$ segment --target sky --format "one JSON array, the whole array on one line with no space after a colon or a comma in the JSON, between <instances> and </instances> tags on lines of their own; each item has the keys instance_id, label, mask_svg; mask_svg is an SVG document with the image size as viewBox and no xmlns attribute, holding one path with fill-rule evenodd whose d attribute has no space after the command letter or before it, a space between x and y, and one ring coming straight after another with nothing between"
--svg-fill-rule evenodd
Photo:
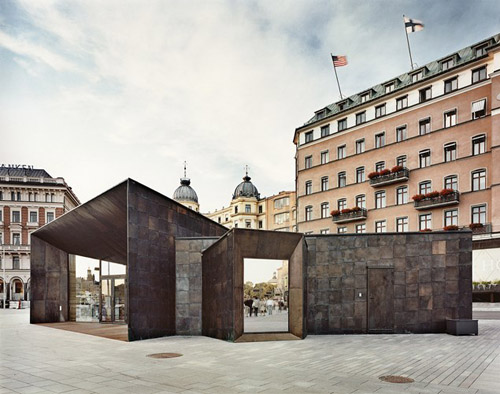
<instances>
[{"instance_id":1,"label":"sky","mask_svg":"<svg viewBox=\"0 0 500 394\"><path fill-rule=\"evenodd\" d=\"M496 0L456 1L359 1L355 0L319 1L167 1L96 0L78 1L36 0L0 0L0 163L32 165L44 169L54 177L64 177L81 201L85 202L129 177L171 197L183 172L183 162L187 161L187 172L198 195L202 213L227 206L248 164L249 174L263 197L294 189L294 130L310 119L315 111L340 99L329 53L347 56L349 64L337 70L344 96L354 94L408 71L410 67L402 15L421 20L425 30L409 35L414 63L422 65L500 32L500 2Z\"/></svg>"}]
</instances>

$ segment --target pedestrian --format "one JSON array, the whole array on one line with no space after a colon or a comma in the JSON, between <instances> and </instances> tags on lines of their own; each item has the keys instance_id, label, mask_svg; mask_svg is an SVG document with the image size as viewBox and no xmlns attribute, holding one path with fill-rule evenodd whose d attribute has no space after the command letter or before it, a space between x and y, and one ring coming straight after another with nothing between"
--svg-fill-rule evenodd
<instances>
[{"instance_id":1,"label":"pedestrian","mask_svg":"<svg viewBox=\"0 0 500 394\"><path fill-rule=\"evenodd\" d=\"M259 307L259 299L255 296L252 303L252 306L255 316L258 317Z\"/></svg>"},{"instance_id":2,"label":"pedestrian","mask_svg":"<svg viewBox=\"0 0 500 394\"><path fill-rule=\"evenodd\" d=\"M268 315L272 315L272 311L274 307L274 301L270 298L266 301L267 313Z\"/></svg>"},{"instance_id":3,"label":"pedestrian","mask_svg":"<svg viewBox=\"0 0 500 394\"><path fill-rule=\"evenodd\" d=\"M249 298L244 301L245 309L245 311L249 313L246 314L250 317L252 316L253 306L253 300L250 298Z\"/></svg>"}]
</instances>

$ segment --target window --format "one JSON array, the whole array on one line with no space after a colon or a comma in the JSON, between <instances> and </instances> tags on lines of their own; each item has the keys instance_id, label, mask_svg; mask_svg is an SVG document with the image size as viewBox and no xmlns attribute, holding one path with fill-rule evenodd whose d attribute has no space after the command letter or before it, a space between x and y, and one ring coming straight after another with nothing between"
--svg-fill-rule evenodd
<instances>
[{"instance_id":1,"label":"window","mask_svg":"<svg viewBox=\"0 0 500 394\"><path fill-rule=\"evenodd\" d=\"M221 221L221 217L218 217L218 222L219 224L223 221Z\"/></svg>"},{"instance_id":2,"label":"window","mask_svg":"<svg viewBox=\"0 0 500 394\"><path fill-rule=\"evenodd\" d=\"M375 171L378 172L382 171L385 167L385 161L381 161L376 163L375 164Z\"/></svg>"},{"instance_id":3,"label":"window","mask_svg":"<svg viewBox=\"0 0 500 394\"><path fill-rule=\"evenodd\" d=\"M3 211L1 206L0 208L0 222L4 221L3 220ZM0 243L1 245L1 241Z\"/></svg>"},{"instance_id":4,"label":"window","mask_svg":"<svg viewBox=\"0 0 500 394\"><path fill-rule=\"evenodd\" d=\"M321 127L321 137L325 137L329 135L330 133L330 125L326 125Z\"/></svg>"},{"instance_id":5,"label":"window","mask_svg":"<svg viewBox=\"0 0 500 394\"><path fill-rule=\"evenodd\" d=\"M442 70L445 71L451 68L455 65L455 61L454 58L450 58L450 59L445 60L441 62Z\"/></svg>"},{"instance_id":6,"label":"window","mask_svg":"<svg viewBox=\"0 0 500 394\"><path fill-rule=\"evenodd\" d=\"M356 206L360 208L366 208L366 198L364 194L363 195L359 195L355 197Z\"/></svg>"},{"instance_id":7,"label":"window","mask_svg":"<svg viewBox=\"0 0 500 394\"><path fill-rule=\"evenodd\" d=\"M475 50L475 56L478 57L482 56L486 54L486 51L487 45L481 45L483 46L476 47Z\"/></svg>"},{"instance_id":8,"label":"window","mask_svg":"<svg viewBox=\"0 0 500 394\"><path fill-rule=\"evenodd\" d=\"M347 101L345 101L337 103L338 108L340 111L344 110L347 103L345 102Z\"/></svg>"},{"instance_id":9,"label":"window","mask_svg":"<svg viewBox=\"0 0 500 394\"><path fill-rule=\"evenodd\" d=\"M365 181L365 171L364 167L360 167L356 169L356 183L360 183Z\"/></svg>"},{"instance_id":10,"label":"window","mask_svg":"<svg viewBox=\"0 0 500 394\"><path fill-rule=\"evenodd\" d=\"M486 99L483 99L472 103L472 119L477 119L486 115Z\"/></svg>"},{"instance_id":11,"label":"window","mask_svg":"<svg viewBox=\"0 0 500 394\"><path fill-rule=\"evenodd\" d=\"M419 121L419 135L424 135L430 133L431 129L431 122L430 118L426 118Z\"/></svg>"},{"instance_id":12,"label":"window","mask_svg":"<svg viewBox=\"0 0 500 394\"><path fill-rule=\"evenodd\" d=\"M20 233L13 233L12 236L13 245L19 246L20 244L21 246L21 238Z\"/></svg>"},{"instance_id":13,"label":"window","mask_svg":"<svg viewBox=\"0 0 500 394\"><path fill-rule=\"evenodd\" d=\"M50 202L50 195L51 194L47 193L45 195L45 202Z\"/></svg>"},{"instance_id":14,"label":"window","mask_svg":"<svg viewBox=\"0 0 500 394\"><path fill-rule=\"evenodd\" d=\"M337 200L337 209L340 211L347 208L347 203L345 198L342 198Z\"/></svg>"},{"instance_id":15,"label":"window","mask_svg":"<svg viewBox=\"0 0 500 394\"><path fill-rule=\"evenodd\" d=\"M407 159L406 155L402 155L402 156L397 157L396 161L396 165L404 167L406 167L407 163Z\"/></svg>"},{"instance_id":16,"label":"window","mask_svg":"<svg viewBox=\"0 0 500 394\"><path fill-rule=\"evenodd\" d=\"M357 224L356 227L356 233L366 233L366 224Z\"/></svg>"},{"instance_id":17,"label":"window","mask_svg":"<svg viewBox=\"0 0 500 394\"><path fill-rule=\"evenodd\" d=\"M456 209L452 210L446 211L444 213L444 226L449 226L453 225L454 226L458 226L458 210Z\"/></svg>"},{"instance_id":18,"label":"window","mask_svg":"<svg viewBox=\"0 0 500 394\"><path fill-rule=\"evenodd\" d=\"M472 71L472 83L476 83L484 80L487 79L487 71L486 66L473 70Z\"/></svg>"},{"instance_id":19,"label":"window","mask_svg":"<svg viewBox=\"0 0 500 394\"><path fill-rule=\"evenodd\" d=\"M486 170L482 169L472 172L472 191L484 190L486 187Z\"/></svg>"},{"instance_id":20,"label":"window","mask_svg":"<svg viewBox=\"0 0 500 394\"><path fill-rule=\"evenodd\" d=\"M345 187L346 185L346 172L339 172L338 175L338 187Z\"/></svg>"},{"instance_id":21,"label":"window","mask_svg":"<svg viewBox=\"0 0 500 394\"><path fill-rule=\"evenodd\" d=\"M245 204L245 213L251 213L251 205L249 204Z\"/></svg>"},{"instance_id":22,"label":"window","mask_svg":"<svg viewBox=\"0 0 500 394\"><path fill-rule=\"evenodd\" d=\"M14 256L12 257L13 263L13 269L20 269L20 260L19 256Z\"/></svg>"},{"instance_id":23,"label":"window","mask_svg":"<svg viewBox=\"0 0 500 394\"><path fill-rule=\"evenodd\" d=\"M356 141L356 154L359 154L364 152L365 150L365 140L363 139L361 139Z\"/></svg>"},{"instance_id":24,"label":"window","mask_svg":"<svg viewBox=\"0 0 500 394\"><path fill-rule=\"evenodd\" d=\"M424 214L419 216L419 230L424 230L433 228L432 227L432 221L431 223L432 218L431 213L427 213L429 214Z\"/></svg>"},{"instance_id":25,"label":"window","mask_svg":"<svg viewBox=\"0 0 500 394\"><path fill-rule=\"evenodd\" d=\"M3 243L3 233L0 233L0 245L4 244ZM1 256L0 258L1 260Z\"/></svg>"},{"instance_id":26,"label":"window","mask_svg":"<svg viewBox=\"0 0 500 394\"><path fill-rule=\"evenodd\" d=\"M11 192L11 201L15 201L16 200L16 196L15 192Z\"/></svg>"},{"instance_id":27,"label":"window","mask_svg":"<svg viewBox=\"0 0 500 394\"><path fill-rule=\"evenodd\" d=\"M19 223L21 222L21 218L20 211L12 211L12 223Z\"/></svg>"},{"instance_id":28,"label":"window","mask_svg":"<svg viewBox=\"0 0 500 394\"><path fill-rule=\"evenodd\" d=\"M427 87L425 88L420 90L419 93L419 100L421 103L426 101L430 100L432 95L432 91L431 87Z\"/></svg>"},{"instance_id":29,"label":"window","mask_svg":"<svg viewBox=\"0 0 500 394\"><path fill-rule=\"evenodd\" d=\"M313 207L312 206L309 206L305 207L305 221L309 221L312 220L312 211Z\"/></svg>"},{"instance_id":30,"label":"window","mask_svg":"<svg viewBox=\"0 0 500 394\"><path fill-rule=\"evenodd\" d=\"M342 145L342 146L337 147L337 157L338 159L342 159L346 157L346 145Z\"/></svg>"},{"instance_id":31,"label":"window","mask_svg":"<svg viewBox=\"0 0 500 394\"><path fill-rule=\"evenodd\" d=\"M385 233L386 231L386 220L381 220L383 221L379 221L375 222L375 232L378 233Z\"/></svg>"},{"instance_id":32,"label":"window","mask_svg":"<svg viewBox=\"0 0 500 394\"><path fill-rule=\"evenodd\" d=\"M431 153L429 149L422 151L419 154L419 166L420 168L424 168L430 166L431 162Z\"/></svg>"},{"instance_id":33,"label":"window","mask_svg":"<svg viewBox=\"0 0 500 394\"><path fill-rule=\"evenodd\" d=\"M356 125L362 124L362 123L366 122L366 111L362 111L364 112L357 113L356 116Z\"/></svg>"},{"instance_id":34,"label":"window","mask_svg":"<svg viewBox=\"0 0 500 394\"><path fill-rule=\"evenodd\" d=\"M453 161L456 160L456 155L457 147L456 143L449 143L444 145L444 161L447 162Z\"/></svg>"},{"instance_id":35,"label":"window","mask_svg":"<svg viewBox=\"0 0 500 394\"><path fill-rule=\"evenodd\" d=\"M327 191L328 189L328 176L326 176L321 178L321 191Z\"/></svg>"},{"instance_id":36,"label":"window","mask_svg":"<svg viewBox=\"0 0 500 394\"><path fill-rule=\"evenodd\" d=\"M310 131L305 133L305 143L312 142L313 140L313 131Z\"/></svg>"},{"instance_id":37,"label":"window","mask_svg":"<svg viewBox=\"0 0 500 394\"><path fill-rule=\"evenodd\" d=\"M329 215L329 203L327 202L325 202L321 204L321 218L327 218Z\"/></svg>"},{"instance_id":38,"label":"window","mask_svg":"<svg viewBox=\"0 0 500 394\"><path fill-rule=\"evenodd\" d=\"M289 216L289 212L282 212L284 213L275 214L274 219L275 224L282 224L289 221L290 217Z\"/></svg>"},{"instance_id":39,"label":"window","mask_svg":"<svg viewBox=\"0 0 500 394\"><path fill-rule=\"evenodd\" d=\"M312 194L312 180L311 182L310 180L305 182L305 194L308 195Z\"/></svg>"},{"instance_id":40,"label":"window","mask_svg":"<svg viewBox=\"0 0 500 394\"><path fill-rule=\"evenodd\" d=\"M307 169L312 167L312 156L309 156L305 157L305 168Z\"/></svg>"},{"instance_id":41,"label":"window","mask_svg":"<svg viewBox=\"0 0 500 394\"><path fill-rule=\"evenodd\" d=\"M281 198L274 200L274 208L277 209L281 209L286 206L289 206L290 202L290 198L288 197L284 197L282 198ZM259 213L262 213L262 205L260 205L259 208Z\"/></svg>"},{"instance_id":42,"label":"window","mask_svg":"<svg viewBox=\"0 0 500 394\"><path fill-rule=\"evenodd\" d=\"M412 77L412 83L414 83L420 81L423 77L423 71L419 71L419 72L412 74L411 79Z\"/></svg>"},{"instance_id":43,"label":"window","mask_svg":"<svg viewBox=\"0 0 500 394\"><path fill-rule=\"evenodd\" d=\"M444 94L449 93L457 89L458 87L458 78L456 77L445 81L444 84Z\"/></svg>"},{"instance_id":44,"label":"window","mask_svg":"<svg viewBox=\"0 0 500 394\"><path fill-rule=\"evenodd\" d=\"M340 227L337 228L337 233L339 234L343 234L347 232L347 228L344 226Z\"/></svg>"},{"instance_id":45,"label":"window","mask_svg":"<svg viewBox=\"0 0 500 394\"><path fill-rule=\"evenodd\" d=\"M384 146L385 144L385 133L380 133L375 135L375 148L380 148Z\"/></svg>"},{"instance_id":46,"label":"window","mask_svg":"<svg viewBox=\"0 0 500 394\"><path fill-rule=\"evenodd\" d=\"M38 222L38 213L35 211L30 211L29 216L29 221L30 223L34 223Z\"/></svg>"},{"instance_id":47,"label":"window","mask_svg":"<svg viewBox=\"0 0 500 394\"><path fill-rule=\"evenodd\" d=\"M472 219L472 223L477 223L486 224L486 205L482 204L484 205L475 206L471 208Z\"/></svg>"},{"instance_id":48,"label":"window","mask_svg":"<svg viewBox=\"0 0 500 394\"><path fill-rule=\"evenodd\" d=\"M321 164L327 164L329 160L329 151L324 151L320 153L320 160Z\"/></svg>"},{"instance_id":49,"label":"window","mask_svg":"<svg viewBox=\"0 0 500 394\"><path fill-rule=\"evenodd\" d=\"M384 105L380 105L376 107L375 108L375 117L378 118L385 115L386 113L386 104L382 104Z\"/></svg>"},{"instance_id":50,"label":"window","mask_svg":"<svg viewBox=\"0 0 500 394\"><path fill-rule=\"evenodd\" d=\"M477 155L485 153L486 149L486 137L485 135L481 135L472 138L472 155Z\"/></svg>"},{"instance_id":51,"label":"window","mask_svg":"<svg viewBox=\"0 0 500 394\"><path fill-rule=\"evenodd\" d=\"M407 232L408 230L408 217L401 217L396 219L396 231L399 232Z\"/></svg>"},{"instance_id":52,"label":"window","mask_svg":"<svg viewBox=\"0 0 500 394\"><path fill-rule=\"evenodd\" d=\"M394 91L394 83L390 83L390 84L385 85L385 92L386 94L391 92Z\"/></svg>"},{"instance_id":53,"label":"window","mask_svg":"<svg viewBox=\"0 0 500 394\"><path fill-rule=\"evenodd\" d=\"M238 206L235 206L234 211L236 215L238 212Z\"/></svg>"},{"instance_id":54,"label":"window","mask_svg":"<svg viewBox=\"0 0 500 394\"><path fill-rule=\"evenodd\" d=\"M245 220L245 228L251 228L251 220Z\"/></svg>"},{"instance_id":55,"label":"window","mask_svg":"<svg viewBox=\"0 0 500 394\"><path fill-rule=\"evenodd\" d=\"M405 204L408 203L408 188L407 186L403 186L396 189L396 204L399 205Z\"/></svg>"},{"instance_id":56,"label":"window","mask_svg":"<svg viewBox=\"0 0 500 394\"><path fill-rule=\"evenodd\" d=\"M263 207L264 206L260 205L258 207L258 212L259 214L263 213ZM280 200L276 200L275 199L274 204L276 208L276 202L283 199L278 199Z\"/></svg>"},{"instance_id":57,"label":"window","mask_svg":"<svg viewBox=\"0 0 500 394\"><path fill-rule=\"evenodd\" d=\"M444 188L447 189L452 189L456 191L458 191L458 178L456 175L452 175L444 178Z\"/></svg>"},{"instance_id":58,"label":"window","mask_svg":"<svg viewBox=\"0 0 500 394\"><path fill-rule=\"evenodd\" d=\"M405 108L408 107L408 96L402 96L404 97L397 98L396 101L396 110L400 110Z\"/></svg>"},{"instance_id":59,"label":"window","mask_svg":"<svg viewBox=\"0 0 500 394\"><path fill-rule=\"evenodd\" d=\"M263 228L263 221L261 220L259 220L258 224L258 228L261 229Z\"/></svg>"},{"instance_id":60,"label":"window","mask_svg":"<svg viewBox=\"0 0 500 394\"><path fill-rule=\"evenodd\" d=\"M343 118L345 119L338 120L338 131L341 131L346 129L347 127L347 118Z\"/></svg>"},{"instance_id":61,"label":"window","mask_svg":"<svg viewBox=\"0 0 500 394\"><path fill-rule=\"evenodd\" d=\"M407 128L406 126L403 126L396 128L396 141L399 142L400 142L407 139Z\"/></svg>"},{"instance_id":62,"label":"window","mask_svg":"<svg viewBox=\"0 0 500 394\"><path fill-rule=\"evenodd\" d=\"M419 194L426 194L431 192L431 181L424 181L419 183Z\"/></svg>"},{"instance_id":63,"label":"window","mask_svg":"<svg viewBox=\"0 0 500 394\"><path fill-rule=\"evenodd\" d=\"M320 234L324 234L325 235L330 233L330 230L328 229L321 229L320 232Z\"/></svg>"},{"instance_id":64,"label":"window","mask_svg":"<svg viewBox=\"0 0 500 394\"><path fill-rule=\"evenodd\" d=\"M0 191L0 200L1 200L5 199L3 197L3 191Z\"/></svg>"},{"instance_id":65,"label":"window","mask_svg":"<svg viewBox=\"0 0 500 394\"><path fill-rule=\"evenodd\" d=\"M361 94L361 103L364 103L368 101L370 97L370 95L368 92L366 93Z\"/></svg>"},{"instance_id":66,"label":"window","mask_svg":"<svg viewBox=\"0 0 500 394\"><path fill-rule=\"evenodd\" d=\"M54 220L54 213L52 212L47 212L47 223L49 223Z\"/></svg>"},{"instance_id":67,"label":"window","mask_svg":"<svg viewBox=\"0 0 500 394\"><path fill-rule=\"evenodd\" d=\"M444 126L445 128L454 126L456 125L457 117L457 112L456 110L452 110L445 113L444 114Z\"/></svg>"},{"instance_id":68,"label":"window","mask_svg":"<svg viewBox=\"0 0 500 394\"><path fill-rule=\"evenodd\" d=\"M375 207L376 209L385 208L386 206L386 196L385 191L380 191L375 193Z\"/></svg>"}]
</instances>

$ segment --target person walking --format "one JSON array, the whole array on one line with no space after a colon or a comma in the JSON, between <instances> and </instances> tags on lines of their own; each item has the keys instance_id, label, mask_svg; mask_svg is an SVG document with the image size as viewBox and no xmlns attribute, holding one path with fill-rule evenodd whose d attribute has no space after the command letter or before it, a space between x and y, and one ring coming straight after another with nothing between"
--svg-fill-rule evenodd
<instances>
[{"instance_id":1,"label":"person walking","mask_svg":"<svg viewBox=\"0 0 500 394\"><path fill-rule=\"evenodd\" d=\"M258 317L259 307L259 299L255 296L253 300L252 307L254 311L255 316Z\"/></svg>"},{"instance_id":2,"label":"person walking","mask_svg":"<svg viewBox=\"0 0 500 394\"><path fill-rule=\"evenodd\" d=\"M270 298L266 301L267 313L268 315L272 315L272 313L274 306L274 301Z\"/></svg>"}]
</instances>

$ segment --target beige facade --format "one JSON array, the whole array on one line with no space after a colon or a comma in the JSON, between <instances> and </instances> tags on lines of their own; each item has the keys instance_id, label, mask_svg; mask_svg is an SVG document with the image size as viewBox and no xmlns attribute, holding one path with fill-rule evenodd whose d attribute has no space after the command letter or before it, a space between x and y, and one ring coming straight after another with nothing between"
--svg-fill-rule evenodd
<instances>
[{"instance_id":1,"label":"beige facade","mask_svg":"<svg viewBox=\"0 0 500 394\"><path fill-rule=\"evenodd\" d=\"M307 233L380 232L417 231L427 229L439 230L446 226L466 227L473 223L480 223L485 226L477 231L500 231L500 166L495 164L500 158L500 36L495 36L472 46L322 109L304 126L297 128L295 134L298 207L298 231ZM428 193L435 191L441 193L436 196Z\"/></svg>"},{"instance_id":2,"label":"beige facade","mask_svg":"<svg viewBox=\"0 0 500 394\"><path fill-rule=\"evenodd\" d=\"M295 220L296 210L296 194L292 191L283 191L273 196L261 198L255 188L255 193L242 193L248 195L241 195L236 192L242 185L253 187L248 176L246 176L243 182L238 186L229 205L213 212L203 214L207 217L229 228L247 228L267 230L296 232Z\"/></svg>"},{"instance_id":3,"label":"beige facade","mask_svg":"<svg viewBox=\"0 0 500 394\"><path fill-rule=\"evenodd\" d=\"M19 300L30 301L30 235L35 230L79 205L79 200L63 178L52 178L45 170L34 169L30 166L2 165L0 169L0 243L2 248L0 256L0 299L3 300L5 291L5 298L10 301L10 307L17 307Z\"/></svg>"}]
</instances>

